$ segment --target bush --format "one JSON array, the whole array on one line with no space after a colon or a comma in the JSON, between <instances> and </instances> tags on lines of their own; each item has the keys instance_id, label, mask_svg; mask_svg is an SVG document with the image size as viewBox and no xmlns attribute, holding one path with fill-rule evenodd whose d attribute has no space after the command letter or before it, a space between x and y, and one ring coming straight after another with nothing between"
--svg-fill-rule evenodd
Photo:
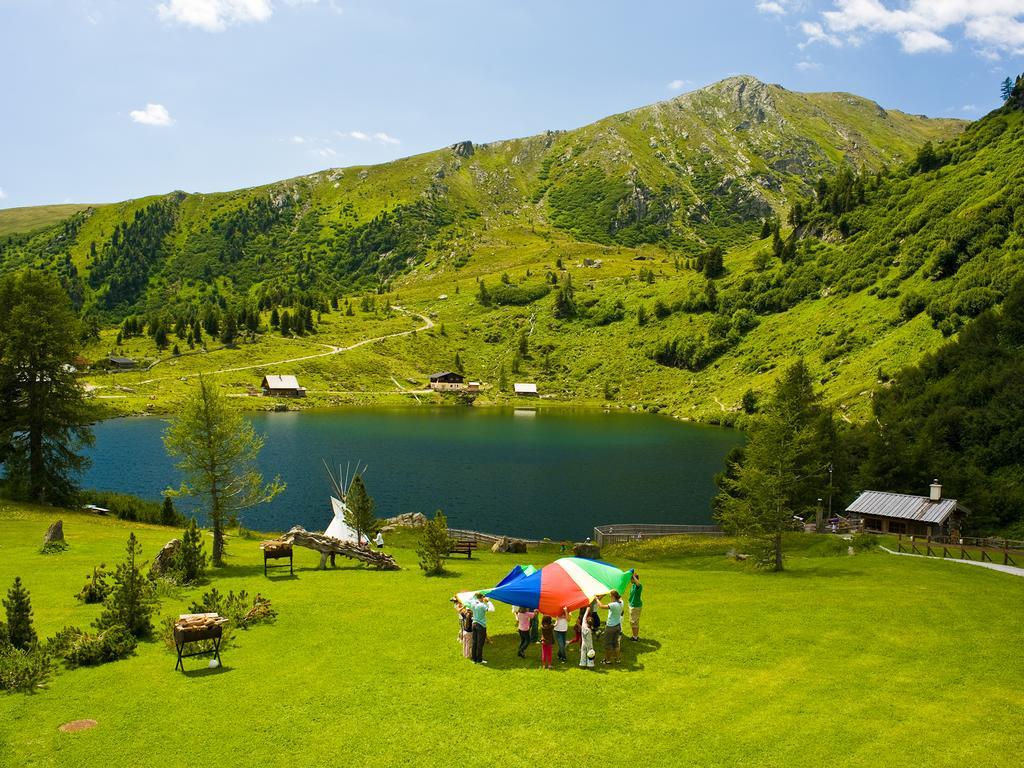
<instances>
[{"instance_id":1,"label":"bush","mask_svg":"<svg viewBox=\"0 0 1024 768\"><path fill-rule=\"evenodd\" d=\"M133 653L137 645L137 639L123 627L113 626L94 635L76 627L66 627L53 638L48 645L48 650L57 656L63 656L66 667L93 666L125 658Z\"/></svg>"},{"instance_id":2,"label":"bush","mask_svg":"<svg viewBox=\"0 0 1024 768\"><path fill-rule=\"evenodd\" d=\"M444 573L444 559L448 556L451 546L451 538L449 537L446 517L441 510L437 510L433 519L428 521L423 527L417 552L420 568L425 571L426 575L439 575Z\"/></svg>"},{"instance_id":3,"label":"bush","mask_svg":"<svg viewBox=\"0 0 1024 768\"><path fill-rule=\"evenodd\" d=\"M105 564L101 564L94 568L92 575L86 577L86 581L79 593L75 595L76 599L86 604L93 604L102 603L110 593L111 587L108 581L108 574L105 568Z\"/></svg>"},{"instance_id":4,"label":"bush","mask_svg":"<svg viewBox=\"0 0 1024 768\"><path fill-rule=\"evenodd\" d=\"M160 503L143 499L132 495L107 491L87 490L79 492L79 503L84 504L92 504L109 510L120 519L130 521L136 521L157 524L169 524L178 525L183 524L183 518L174 511L174 519L168 523L168 512ZM173 512L173 505L170 511Z\"/></svg>"},{"instance_id":5,"label":"bush","mask_svg":"<svg viewBox=\"0 0 1024 768\"><path fill-rule=\"evenodd\" d=\"M52 661L48 652L39 646L24 650L8 646L0 646L0 690L30 692L43 685L48 679L52 670Z\"/></svg>"},{"instance_id":6,"label":"bush","mask_svg":"<svg viewBox=\"0 0 1024 768\"><path fill-rule=\"evenodd\" d=\"M853 548L855 552L860 553L875 551L879 546L879 542L877 537L871 534L864 533L860 533L853 536L850 544Z\"/></svg>"},{"instance_id":7,"label":"bush","mask_svg":"<svg viewBox=\"0 0 1024 768\"><path fill-rule=\"evenodd\" d=\"M66 551L69 547L68 543L62 540L60 541L54 541L45 543L40 550L40 554L46 555L60 553Z\"/></svg>"}]
</instances>

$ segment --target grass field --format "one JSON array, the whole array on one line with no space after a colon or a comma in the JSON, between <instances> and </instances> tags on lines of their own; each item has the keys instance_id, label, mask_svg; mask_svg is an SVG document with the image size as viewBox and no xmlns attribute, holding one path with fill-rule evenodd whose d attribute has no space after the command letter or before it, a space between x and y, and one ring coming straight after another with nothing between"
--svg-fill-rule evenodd
<instances>
[{"instance_id":1,"label":"grass field","mask_svg":"<svg viewBox=\"0 0 1024 768\"><path fill-rule=\"evenodd\" d=\"M30 232L34 230L53 225L82 210L91 207L85 204L57 204L51 205L0 209L0 236L16 233Z\"/></svg>"},{"instance_id":2,"label":"grass field","mask_svg":"<svg viewBox=\"0 0 1024 768\"><path fill-rule=\"evenodd\" d=\"M242 632L223 654L224 668L210 672L201 659L187 660L188 673L174 672L174 655L159 642L143 643L133 658L96 668L61 672L36 694L0 694L0 765L7 766L68 766L522 765L537 762L657 766L946 766L1019 764L1024 752L1020 618L1024 580L980 569L878 554L827 557L821 538L798 536L785 574L763 574L723 557L724 543L661 544L636 563L604 553L621 567L637 566L646 584L643 641L625 642L623 666L591 672L570 666L545 673L534 646L526 663L516 659L513 619L503 606L492 616L486 668L462 659L448 596L457 590L495 583L517 560L517 556L482 554L478 560L451 562L451 577L427 579L416 567L411 534L389 538L402 572L380 573L353 566L318 573L315 553L298 549L296 576L264 579L255 539L231 539L229 566L211 578L220 591L244 589L273 599L278 621ZM148 558L174 533L168 529L6 504L0 508L0 587L21 576L31 592L38 632L49 636L66 624L87 625L99 612L72 599L94 564L119 560L129 529L137 531ZM37 550L47 523L62 516L71 549L62 554L43 556ZM162 600L160 615L177 614L208 585ZM96 719L98 727L75 734L60 733L58 725L78 718ZM524 557L538 566L558 556L553 547Z\"/></svg>"}]
</instances>

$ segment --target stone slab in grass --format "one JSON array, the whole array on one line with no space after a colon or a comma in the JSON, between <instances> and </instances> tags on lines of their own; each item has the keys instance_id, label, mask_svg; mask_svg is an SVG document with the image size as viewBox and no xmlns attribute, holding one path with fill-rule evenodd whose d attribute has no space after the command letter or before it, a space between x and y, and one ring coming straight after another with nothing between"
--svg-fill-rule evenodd
<instances>
[{"instance_id":1,"label":"stone slab in grass","mask_svg":"<svg viewBox=\"0 0 1024 768\"><path fill-rule=\"evenodd\" d=\"M62 724L59 728L60 732L73 733L93 728L97 726L98 722L92 719L79 719Z\"/></svg>"}]
</instances>

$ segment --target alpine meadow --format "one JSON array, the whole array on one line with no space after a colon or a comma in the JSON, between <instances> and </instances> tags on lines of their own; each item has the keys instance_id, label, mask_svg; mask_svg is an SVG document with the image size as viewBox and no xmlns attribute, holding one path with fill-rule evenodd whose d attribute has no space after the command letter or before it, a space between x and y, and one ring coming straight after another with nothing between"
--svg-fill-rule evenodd
<instances>
[{"instance_id":1,"label":"alpine meadow","mask_svg":"<svg viewBox=\"0 0 1024 768\"><path fill-rule=\"evenodd\" d=\"M715 4L381 4L347 0L164 0L147 4L16 0L0 8L0 46L25 66L9 85L0 151L0 766L312 765L491 766L557 761L650 766L1013 766L1024 753L1020 608L1024 589L1024 80L1024 2L788 0Z\"/></svg>"}]
</instances>

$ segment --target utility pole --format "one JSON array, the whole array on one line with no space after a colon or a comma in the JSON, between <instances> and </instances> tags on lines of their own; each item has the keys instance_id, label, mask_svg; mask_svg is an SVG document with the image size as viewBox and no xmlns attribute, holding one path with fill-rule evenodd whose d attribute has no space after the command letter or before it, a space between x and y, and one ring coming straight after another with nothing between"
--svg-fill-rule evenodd
<instances>
[{"instance_id":1,"label":"utility pole","mask_svg":"<svg viewBox=\"0 0 1024 768\"><path fill-rule=\"evenodd\" d=\"M829 478L828 503L828 515L830 522L832 519L832 505L833 483L833 465L831 461L828 466Z\"/></svg>"},{"instance_id":2,"label":"utility pole","mask_svg":"<svg viewBox=\"0 0 1024 768\"><path fill-rule=\"evenodd\" d=\"M816 533L823 533L822 506L822 499L818 497L817 501L816 516Z\"/></svg>"}]
</instances>

